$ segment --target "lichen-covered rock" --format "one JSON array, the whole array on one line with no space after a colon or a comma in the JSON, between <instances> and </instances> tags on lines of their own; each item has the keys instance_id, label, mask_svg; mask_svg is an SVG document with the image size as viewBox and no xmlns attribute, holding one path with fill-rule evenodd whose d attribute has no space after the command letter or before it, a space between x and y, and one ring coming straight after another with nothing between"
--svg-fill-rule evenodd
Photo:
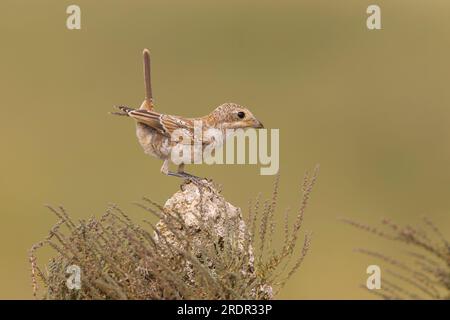
<instances>
[{"instance_id":1,"label":"lichen-covered rock","mask_svg":"<svg viewBox=\"0 0 450 320\"><path fill-rule=\"evenodd\" d=\"M232 247L231 249L237 250L249 255L251 264L248 269L253 270L253 251L251 245L247 242L249 234L242 216L241 209L226 201L216 186L211 182L204 180L201 184L198 183L186 182L181 186L181 190L177 192L170 198L166 202L164 206L164 213L181 219L182 223L174 223L174 227L183 229L183 233L190 235L191 243L196 254L208 246L214 245L222 249L227 245ZM165 238L170 240L171 243L180 247L181 244L176 240L174 235L167 226L165 221L162 220L157 223L156 227ZM154 236L158 241L158 235ZM209 239L208 243L203 242Z\"/></svg>"},{"instance_id":2,"label":"lichen-covered rock","mask_svg":"<svg viewBox=\"0 0 450 320\"><path fill-rule=\"evenodd\" d=\"M180 190L167 200L164 206L165 212L178 214L184 223L184 227L189 231L195 233L204 228L211 228L215 235L221 241L228 236L237 237L239 249L244 250L245 235L247 234L246 226L241 213L241 209L227 202L214 185L210 182L203 180L205 184L196 184L188 182L182 185ZM157 225L161 226L161 222Z\"/></svg>"},{"instance_id":3,"label":"lichen-covered rock","mask_svg":"<svg viewBox=\"0 0 450 320\"><path fill-rule=\"evenodd\" d=\"M212 277L223 277L227 272L227 264L234 265L228 269L230 277L236 276L245 277L249 283L256 278L254 266L254 255L250 240L250 235L242 216L241 209L226 201L216 186L211 182L204 180L200 183L185 182L179 191L166 201L164 208L165 215L173 218L160 220L156 226L155 242L161 242L162 238L172 246L197 258L203 265L207 267ZM272 299L272 288L264 283L254 288L252 293L261 297L261 291L264 291L265 298ZM191 262L186 264L185 269L188 280L193 283L198 275L193 273L199 268L194 268ZM184 240L189 238L189 244Z\"/></svg>"}]
</instances>

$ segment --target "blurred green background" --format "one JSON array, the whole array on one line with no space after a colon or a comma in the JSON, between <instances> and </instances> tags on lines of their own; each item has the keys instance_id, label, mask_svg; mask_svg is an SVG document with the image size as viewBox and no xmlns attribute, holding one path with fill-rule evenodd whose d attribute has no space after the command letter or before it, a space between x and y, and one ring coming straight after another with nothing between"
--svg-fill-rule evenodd
<instances>
[{"instance_id":1,"label":"blurred green background","mask_svg":"<svg viewBox=\"0 0 450 320\"><path fill-rule=\"evenodd\" d=\"M106 114L114 104L140 105L144 95L141 54L143 47L151 49L153 90L158 109L167 113L191 116L204 115L223 102L231 101L248 106L267 128L280 128L281 168L281 207L297 207L299 185L304 172L320 162L321 171L304 224L313 234L312 248L301 269L281 292L279 298L298 299L360 299L373 297L358 286L367 279L366 266L376 261L351 251L358 246L389 253L394 250L392 245L339 222L336 218L343 216L374 224L385 216L402 223L417 224L423 214L432 219L448 236L450 229L450 146L449 142L450 128L450 3L445 0L377 0L382 12L382 31L369 31L366 27L366 8L372 1L353 0L339 1L235 1L21 1L1 0L0 5L0 94L2 109L0 120L1 171L0 186L0 298L32 298L30 274L27 253L32 244L44 238L56 219L42 204L62 204L78 219L101 215L109 202L120 204L135 220L144 219L144 213L130 204L145 194L161 204L179 188L179 180L159 174L161 162L144 155L135 138L133 122ZM274 177L260 176L258 166L202 165L188 168L195 174L210 177L223 185L223 193L231 203L245 208L248 199L261 191L269 196ZM82 30L66 30L66 7L74 2L82 8ZM39 263L44 264L49 255L43 254Z\"/></svg>"}]
</instances>

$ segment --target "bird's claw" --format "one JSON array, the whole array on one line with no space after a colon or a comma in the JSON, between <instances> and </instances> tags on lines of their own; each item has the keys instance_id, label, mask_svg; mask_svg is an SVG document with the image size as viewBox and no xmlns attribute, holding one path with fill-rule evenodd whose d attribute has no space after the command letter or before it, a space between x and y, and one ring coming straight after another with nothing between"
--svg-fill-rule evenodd
<instances>
[{"instance_id":1,"label":"bird's claw","mask_svg":"<svg viewBox=\"0 0 450 320\"><path fill-rule=\"evenodd\" d=\"M184 175L184 179L185 179L193 183L199 187L204 186L207 182L208 181L204 178L189 174L190 173L181 173Z\"/></svg>"}]
</instances>

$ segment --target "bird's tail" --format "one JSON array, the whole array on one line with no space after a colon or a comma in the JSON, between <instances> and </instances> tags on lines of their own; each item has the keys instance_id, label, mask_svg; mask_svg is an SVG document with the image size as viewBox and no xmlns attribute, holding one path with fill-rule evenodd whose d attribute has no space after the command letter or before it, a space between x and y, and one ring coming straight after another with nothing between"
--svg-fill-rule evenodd
<instances>
[{"instance_id":1,"label":"bird's tail","mask_svg":"<svg viewBox=\"0 0 450 320\"><path fill-rule=\"evenodd\" d=\"M114 112L110 112L110 114L121 116L129 116L129 113L136 110L137 109L130 108L126 106L114 106L120 111Z\"/></svg>"}]
</instances>

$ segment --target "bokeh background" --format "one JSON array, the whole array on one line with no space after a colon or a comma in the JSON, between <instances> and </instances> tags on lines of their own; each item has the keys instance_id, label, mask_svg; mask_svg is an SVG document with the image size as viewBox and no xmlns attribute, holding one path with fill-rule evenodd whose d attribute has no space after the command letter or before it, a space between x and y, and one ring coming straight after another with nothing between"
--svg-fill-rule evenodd
<instances>
[{"instance_id":1,"label":"bokeh background","mask_svg":"<svg viewBox=\"0 0 450 320\"><path fill-rule=\"evenodd\" d=\"M395 251L392 245L339 222L341 216L375 224L384 216L401 223L416 225L424 215L432 219L448 236L450 229L450 89L450 3L445 0L376 0L382 11L382 31L369 31L366 27L366 7L374 1L355 0L239 1L124 1L33 1L1 0L0 5L0 147L0 299L32 298L30 274L27 254L31 245L44 237L56 219L42 204L63 204L77 220L101 215L109 202L120 204L134 219L144 219L144 213L130 204L145 194L161 204L179 188L179 180L159 174L161 162L144 155L135 138L133 122L106 114L114 104L140 105L144 95L141 54L143 47L151 49L153 90L158 109L167 113L191 116L204 115L223 102L232 101L249 107L267 128L279 128L281 143L281 192L280 207L297 206L299 185L305 171L320 162L321 171L305 221L305 228L313 232L312 248L301 269L281 292L279 298L298 299L364 299L373 297L358 286L366 280L366 267L376 261L353 252L355 247L365 247L388 253ZM269 196L274 177L259 176L259 166L190 166L192 173L210 177L223 185L223 192L230 202L243 207L260 191ZM74 2L82 8L82 30L66 30L66 7ZM39 256L42 265L50 252Z\"/></svg>"}]
</instances>

